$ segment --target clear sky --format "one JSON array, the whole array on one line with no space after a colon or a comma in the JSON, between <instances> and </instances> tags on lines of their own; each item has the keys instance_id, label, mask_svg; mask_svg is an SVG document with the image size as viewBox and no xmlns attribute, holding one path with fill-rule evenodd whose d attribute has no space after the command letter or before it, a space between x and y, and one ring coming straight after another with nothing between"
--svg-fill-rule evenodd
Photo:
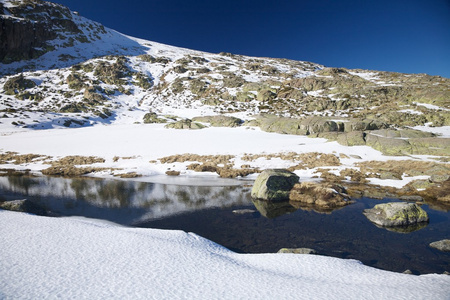
<instances>
[{"instance_id":1,"label":"clear sky","mask_svg":"<svg viewBox=\"0 0 450 300\"><path fill-rule=\"evenodd\" d=\"M224 52L254 56L284 58L309 61L332 67L356 68L413 73L425 73L450 78L450 0L244 0L104 0L55 0L86 17L125 34L166 44L215 53Z\"/></svg>"}]
</instances>

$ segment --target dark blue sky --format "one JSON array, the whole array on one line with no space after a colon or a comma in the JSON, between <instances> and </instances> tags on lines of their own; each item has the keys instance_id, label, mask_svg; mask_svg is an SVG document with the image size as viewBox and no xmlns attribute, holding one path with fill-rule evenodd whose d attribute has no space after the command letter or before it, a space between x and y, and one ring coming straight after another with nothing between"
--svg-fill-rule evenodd
<instances>
[{"instance_id":1,"label":"dark blue sky","mask_svg":"<svg viewBox=\"0 0 450 300\"><path fill-rule=\"evenodd\" d=\"M328 66L438 75L450 78L450 0L323 0L299 1L283 0L196 0L57 0L56 2L67 6L71 9L77 11L83 16L101 23L108 27L129 35L171 45L215 53L222 52L255 56L285 58L315 62Z\"/></svg>"}]
</instances>

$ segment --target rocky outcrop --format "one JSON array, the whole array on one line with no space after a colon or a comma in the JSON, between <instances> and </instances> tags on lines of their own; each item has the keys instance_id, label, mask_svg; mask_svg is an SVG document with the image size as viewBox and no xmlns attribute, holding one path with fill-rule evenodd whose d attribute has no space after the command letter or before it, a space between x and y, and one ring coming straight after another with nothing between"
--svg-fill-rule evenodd
<instances>
[{"instance_id":1,"label":"rocky outcrop","mask_svg":"<svg viewBox=\"0 0 450 300\"><path fill-rule=\"evenodd\" d=\"M418 205L414 203L396 202L391 203L377 204L374 208L370 209L365 209L363 213L370 221L380 226L386 227L399 226L406 226L417 223L428 222L429 219L427 213Z\"/></svg>"},{"instance_id":2,"label":"rocky outcrop","mask_svg":"<svg viewBox=\"0 0 450 300\"><path fill-rule=\"evenodd\" d=\"M341 186L334 184L309 182L296 183L290 192L289 197L290 202L295 206L298 206L293 203L298 203L299 206L304 205L313 207L323 211L332 210L354 203L346 193L345 189Z\"/></svg>"},{"instance_id":3,"label":"rocky outcrop","mask_svg":"<svg viewBox=\"0 0 450 300\"><path fill-rule=\"evenodd\" d=\"M269 169L263 171L256 179L251 192L251 196L257 199L273 201L279 201L288 200L290 192L294 185L299 181L299 177L295 174L286 170L280 169Z\"/></svg>"},{"instance_id":4,"label":"rocky outcrop","mask_svg":"<svg viewBox=\"0 0 450 300\"><path fill-rule=\"evenodd\" d=\"M433 248L437 249L441 251L448 252L450 252L450 241L449 239L445 239L443 240L442 240L430 243L429 246Z\"/></svg>"},{"instance_id":5,"label":"rocky outcrop","mask_svg":"<svg viewBox=\"0 0 450 300\"><path fill-rule=\"evenodd\" d=\"M183 120L182 120L167 124L165 127L166 128L179 129L202 129L207 127L199 123L193 121L189 119L185 119Z\"/></svg>"},{"instance_id":6,"label":"rocky outcrop","mask_svg":"<svg viewBox=\"0 0 450 300\"><path fill-rule=\"evenodd\" d=\"M6 94L9 95L14 95L19 93L25 90L26 89L36 86L36 84L34 81L27 79L21 74L20 75L13 77L9 78L4 85L3 89L4 89Z\"/></svg>"},{"instance_id":7,"label":"rocky outcrop","mask_svg":"<svg viewBox=\"0 0 450 300\"><path fill-rule=\"evenodd\" d=\"M56 47L49 42L56 39L64 39L63 44L70 47L75 41L82 42L88 42L99 38L96 34L104 31L104 27L100 25L96 25L97 28L91 28L94 34L85 34L78 26L74 20L74 16L69 9L61 5L39 0L28 0L26 1L11 1L11 5L7 7L1 7L0 12L0 46L0 62L5 63L10 63L14 61L25 60L36 58L49 51L52 51Z\"/></svg>"},{"instance_id":8,"label":"rocky outcrop","mask_svg":"<svg viewBox=\"0 0 450 300\"><path fill-rule=\"evenodd\" d=\"M230 116L219 115L215 116L209 116L195 117L191 120L197 122L209 123L211 126L216 127L236 127L240 126L243 122L241 119L234 117Z\"/></svg>"},{"instance_id":9,"label":"rocky outcrop","mask_svg":"<svg viewBox=\"0 0 450 300\"><path fill-rule=\"evenodd\" d=\"M162 123L168 122L165 119L159 118L157 114L153 112L148 112L150 113L146 113L143 118L143 123L145 124Z\"/></svg>"},{"instance_id":10,"label":"rocky outcrop","mask_svg":"<svg viewBox=\"0 0 450 300\"><path fill-rule=\"evenodd\" d=\"M0 39L2 42L0 45L0 62L7 63L19 60L35 58L43 54L42 48L46 48L46 42L56 38L56 31L48 30L51 25L46 22L33 22L30 20L20 20L1 17L0 20Z\"/></svg>"}]
</instances>

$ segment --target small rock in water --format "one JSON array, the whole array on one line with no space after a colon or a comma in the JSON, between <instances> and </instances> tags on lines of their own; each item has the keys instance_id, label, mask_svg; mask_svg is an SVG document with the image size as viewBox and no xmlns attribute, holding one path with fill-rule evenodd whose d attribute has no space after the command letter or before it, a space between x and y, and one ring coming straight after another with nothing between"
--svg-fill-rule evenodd
<instances>
[{"instance_id":1,"label":"small rock in water","mask_svg":"<svg viewBox=\"0 0 450 300\"><path fill-rule=\"evenodd\" d=\"M442 240L430 243L429 246L433 248L437 249L441 251L448 252L450 252L450 241L449 239L445 239L443 240Z\"/></svg>"},{"instance_id":2,"label":"small rock in water","mask_svg":"<svg viewBox=\"0 0 450 300\"><path fill-rule=\"evenodd\" d=\"M423 197L418 195L404 195L406 196L401 196L399 199L406 201L410 201L419 202L423 201Z\"/></svg>"},{"instance_id":3,"label":"small rock in water","mask_svg":"<svg viewBox=\"0 0 450 300\"><path fill-rule=\"evenodd\" d=\"M387 203L375 205L375 207L371 209L365 209L363 213L370 221L378 225L383 226L389 227L394 226L404 226L417 223L424 222L428 222L429 219L427 214L421 207L414 203L396 202L391 203Z\"/></svg>"},{"instance_id":4,"label":"small rock in water","mask_svg":"<svg viewBox=\"0 0 450 300\"><path fill-rule=\"evenodd\" d=\"M404 271L403 274L408 274L412 275L414 273L410 270L408 269Z\"/></svg>"},{"instance_id":5,"label":"small rock in water","mask_svg":"<svg viewBox=\"0 0 450 300\"><path fill-rule=\"evenodd\" d=\"M282 248L276 253L285 253L302 254L317 254L317 251L313 249L309 248Z\"/></svg>"}]
</instances>

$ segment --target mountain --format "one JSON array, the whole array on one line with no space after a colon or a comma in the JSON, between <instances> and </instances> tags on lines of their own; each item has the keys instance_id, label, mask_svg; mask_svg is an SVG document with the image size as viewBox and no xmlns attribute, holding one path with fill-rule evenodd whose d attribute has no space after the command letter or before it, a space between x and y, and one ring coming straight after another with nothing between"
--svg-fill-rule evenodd
<instances>
[{"instance_id":1,"label":"mountain","mask_svg":"<svg viewBox=\"0 0 450 300\"><path fill-rule=\"evenodd\" d=\"M417 126L439 127L450 126L450 79L436 76L326 67L315 63L283 59L250 57L228 53L215 54L169 46L124 35L80 16L61 5L39 0L0 0L0 36L2 41L0 51L0 114L2 131L93 126L99 124L126 124L168 122L171 128L201 128L205 126L258 126L265 131L323 137L347 145L369 145L389 155L412 154L449 155L449 140L444 138L435 139L435 134L411 129Z\"/></svg>"}]
</instances>

